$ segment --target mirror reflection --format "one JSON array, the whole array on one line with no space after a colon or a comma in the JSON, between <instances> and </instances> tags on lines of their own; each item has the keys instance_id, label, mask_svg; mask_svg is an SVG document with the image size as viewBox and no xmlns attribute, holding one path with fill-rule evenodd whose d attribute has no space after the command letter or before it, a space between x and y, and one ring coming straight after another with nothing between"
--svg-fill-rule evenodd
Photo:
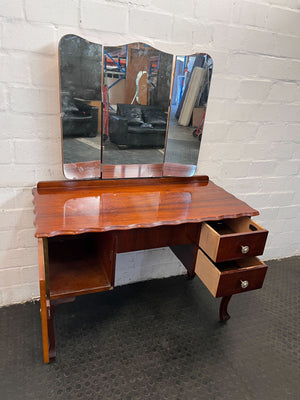
<instances>
[{"instance_id":1,"label":"mirror reflection","mask_svg":"<svg viewBox=\"0 0 300 400\"><path fill-rule=\"evenodd\" d=\"M163 52L143 43L135 43L119 46L104 46L90 42L75 35L65 35L59 42L62 135L64 174L69 179L112 178L170 176L190 176L195 173L203 129L213 64L211 58L206 54L198 54L186 56L175 56Z\"/></svg>"},{"instance_id":2,"label":"mirror reflection","mask_svg":"<svg viewBox=\"0 0 300 400\"><path fill-rule=\"evenodd\" d=\"M193 175L196 168L201 140L205 117L213 64L211 58L206 54L198 54L189 56L177 56L176 60L174 76L170 116L164 170L164 175L182 175L186 176Z\"/></svg>"},{"instance_id":3,"label":"mirror reflection","mask_svg":"<svg viewBox=\"0 0 300 400\"><path fill-rule=\"evenodd\" d=\"M69 179L100 178L101 146L101 89L102 67L102 46L88 41L74 35L66 35L60 40L59 47L60 78L61 94L61 108L63 143L63 154L64 174Z\"/></svg>"},{"instance_id":4,"label":"mirror reflection","mask_svg":"<svg viewBox=\"0 0 300 400\"><path fill-rule=\"evenodd\" d=\"M128 45L112 47L104 47L103 114L103 154L102 163L103 167L102 178L148 176L162 176L169 106L169 99L172 73L173 55L162 52L142 43L134 43Z\"/></svg>"}]
</instances>

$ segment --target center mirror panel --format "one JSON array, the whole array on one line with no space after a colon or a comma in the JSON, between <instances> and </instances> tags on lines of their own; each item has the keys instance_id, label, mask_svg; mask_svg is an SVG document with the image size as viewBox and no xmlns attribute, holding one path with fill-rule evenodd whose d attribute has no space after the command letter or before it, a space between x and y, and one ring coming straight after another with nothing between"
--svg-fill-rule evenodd
<instances>
[{"instance_id":1,"label":"center mirror panel","mask_svg":"<svg viewBox=\"0 0 300 400\"><path fill-rule=\"evenodd\" d=\"M173 55L162 52L148 45L141 43L134 43L126 45L111 47L104 47L103 70L103 126L102 133L103 137L102 160L102 178L157 177L162 176L168 121L172 77Z\"/></svg>"}]
</instances>

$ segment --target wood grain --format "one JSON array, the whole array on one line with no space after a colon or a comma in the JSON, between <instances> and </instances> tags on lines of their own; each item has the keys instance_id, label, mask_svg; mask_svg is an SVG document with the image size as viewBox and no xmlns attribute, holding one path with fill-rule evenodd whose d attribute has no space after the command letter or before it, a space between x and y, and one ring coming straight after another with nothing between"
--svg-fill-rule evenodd
<instances>
[{"instance_id":1,"label":"wood grain","mask_svg":"<svg viewBox=\"0 0 300 400\"><path fill-rule=\"evenodd\" d=\"M98 234L96 237L93 233L77 236L61 236L48 239L49 253L49 268L50 294L51 300L66 297L71 297L84 294L98 292L112 289L112 276L115 264L113 259L110 259L111 249L113 246L113 242L108 235ZM107 247L103 252L99 246L101 239Z\"/></svg>"},{"instance_id":2,"label":"wood grain","mask_svg":"<svg viewBox=\"0 0 300 400\"><path fill-rule=\"evenodd\" d=\"M232 220L224 221L224 226L228 225L230 229L230 233L221 233L213 228L209 223L204 223L201 232L199 244L200 248L204 250L207 255L215 262L220 262L229 260L233 260L251 257L263 254L264 249L268 233L269 232L249 218L245 217ZM249 246L249 251L244 254L241 252L242 246ZM250 226L252 226L255 230L251 231Z\"/></svg>"},{"instance_id":3,"label":"wood grain","mask_svg":"<svg viewBox=\"0 0 300 400\"><path fill-rule=\"evenodd\" d=\"M65 164L63 165L64 173L67 179L75 179L79 180L86 179L96 179L102 177L102 179L113 179L136 178L149 178L165 176L176 177L189 177L194 175L196 169L196 165L188 165L175 163L153 164L121 164L115 165L103 164L99 161L90 161L86 162L82 162Z\"/></svg>"},{"instance_id":4,"label":"wood grain","mask_svg":"<svg viewBox=\"0 0 300 400\"><path fill-rule=\"evenodd\" d=\"M38 241L38 247L39 269L39 273L40 295L41 321L42 329L42 341L43 349L44 363L49 363L49 351L48 328L47 308L46 289L45 274L44 261L44 257L43 240L41 237Z\"/></svg>"},{"instance_id":5,"label":"wood grain","mask_svg":"<svg viewBox=\"0 0 300 400\"><path fill-rule=\"evenodd\" d=\"M69 179L87 179L100 178L101 174L101 163L98 159L94 161L83 162L71 163L64 163L63 166L63 172L66 178Z\"/></svg>"},{"instance_id":6,"label":"wood grain","mask_svg":"<svg viewBox=\"0 0 300 400\"><path fill-rule=\"evenodd\" d=\"M101 232L113 230L125 230L137 228L147 228L165 225L176 225L186 223L196 223L204 221L258 215L257 211L213 183L205 176L194 176L189 178L169 178L133 179L98 181L66 181L42 182L38 184L38 188L33 190L34 197L36 237L49 237L59 235L72 235L87 232Z\"/></svg>"},{"instance_id":7,"label":"wood grain","mask_svg":"<svg viewBox=\"0 0 300 400\"><path fill-rule=\"evenodd\" d=\"M262 287L267 269L266 265L256 257L251 257L245 260L241 260L225 263L228 265L223 269L221 263L215 264L199 249L196 263L195 272L212 294L215 297L229 296L234 294L248 291L258 289ZM243 289L241 286L241 280L247 280L249 283L247 288Z\"/></svg>"}]
</instances>

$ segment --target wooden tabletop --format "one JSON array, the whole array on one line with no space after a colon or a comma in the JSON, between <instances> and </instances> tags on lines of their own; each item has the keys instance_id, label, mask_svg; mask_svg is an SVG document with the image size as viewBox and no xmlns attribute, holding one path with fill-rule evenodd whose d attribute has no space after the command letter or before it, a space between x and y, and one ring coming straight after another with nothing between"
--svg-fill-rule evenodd
<instances>
[{"instance_id":1,"label":"wooden tabletop","mask_svg":"<svg viewBox=\"0 0 300 400\"><path fill-rule=\"evenodd\" d=\"M90 232L102 232L112 230L125 230L137 228L149 228L164 225L175 225L185 223L195 223L210 220L218 220L226 218L233 218L258 215L258 211L250 207L245 203L216 185L205 176L195 176L184 178L168 178L105 180L40 182L37 188L33 189L35 214L36 237L50 237L58 235L69 235Z\"/></svg>"}]
</instances>

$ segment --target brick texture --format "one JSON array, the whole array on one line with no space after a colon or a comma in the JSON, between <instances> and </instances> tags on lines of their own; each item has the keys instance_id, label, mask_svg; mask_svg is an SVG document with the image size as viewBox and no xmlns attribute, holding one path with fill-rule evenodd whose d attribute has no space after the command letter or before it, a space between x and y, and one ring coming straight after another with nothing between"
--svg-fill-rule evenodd
<instances>
[{"instance_id":1,"label":"brick texture","mask_svg":"<svg viewBox=\"0 0 300 400\"><path fill-rule=\"evenodd\" d=\"M215 62L197 173L209 174L211 179L262 212L256 220L270 230L264 259L279 258L300 254L299 238L300 234L300 122L299 118L300 100L300 41L299 2L295 0L272 0L261 2L238 0L183 1L175 0L40 0L0 0L0 123L1 127L0 150L0 261L0 306L27 300L38 296L37 242L34 236L31 190L38 180L62 179L61 162L57 45L62 34L77 33L90 40L114 44L143 40L171 53L183 53L201 51L209 53ZM119 255L116 281L118 285L151 278L180 274L184 270L167 248Z\"/></svg>"}]
</instances>

